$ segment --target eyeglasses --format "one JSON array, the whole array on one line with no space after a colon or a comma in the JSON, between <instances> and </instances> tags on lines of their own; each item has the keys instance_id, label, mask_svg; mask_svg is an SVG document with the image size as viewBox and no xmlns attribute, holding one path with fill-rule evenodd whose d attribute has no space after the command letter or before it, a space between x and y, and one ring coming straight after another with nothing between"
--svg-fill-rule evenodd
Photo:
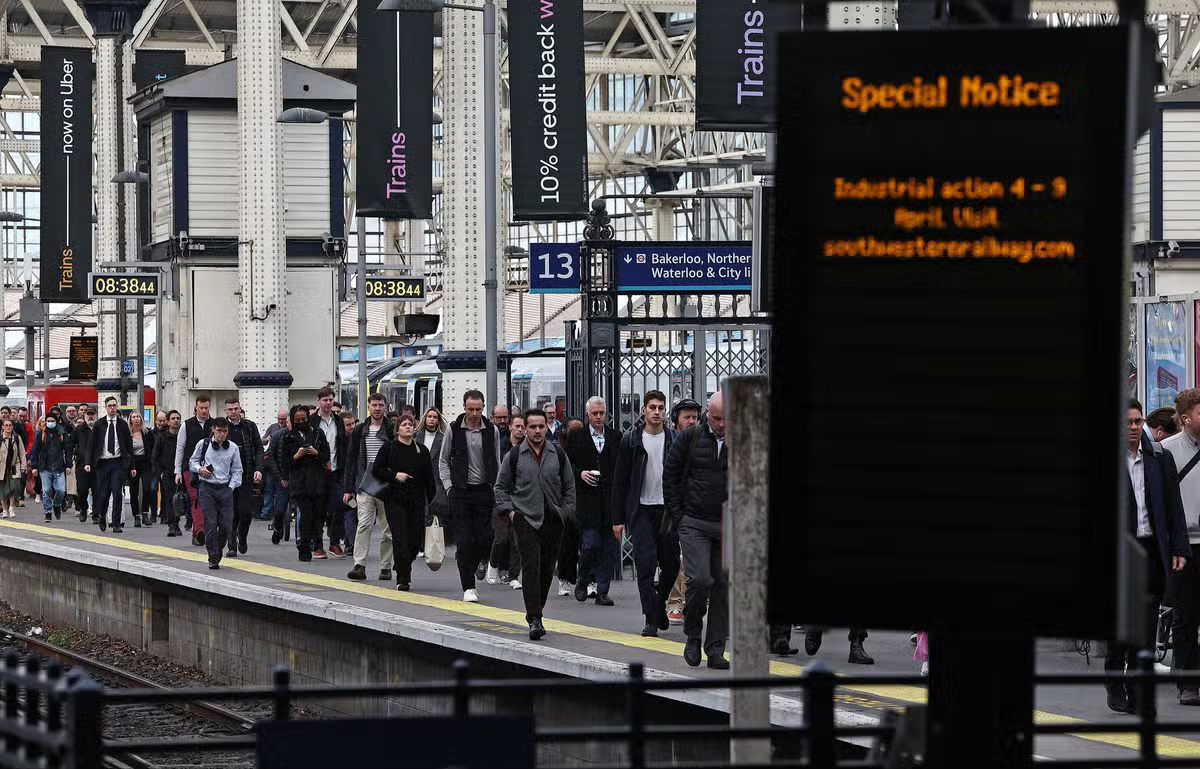
<instances>
[{"instance_id":1,"label":"eyeglasses","mask_svg":"<svg viewBox=\"0 0 1200 769\"><path fill-rule=\"evenodd\" d=\"M1145 422L1144 418L1134 418L1127 421L1127 426L1135 426L1139 427L1143 426Z\"/></svg>"}]
</instances>

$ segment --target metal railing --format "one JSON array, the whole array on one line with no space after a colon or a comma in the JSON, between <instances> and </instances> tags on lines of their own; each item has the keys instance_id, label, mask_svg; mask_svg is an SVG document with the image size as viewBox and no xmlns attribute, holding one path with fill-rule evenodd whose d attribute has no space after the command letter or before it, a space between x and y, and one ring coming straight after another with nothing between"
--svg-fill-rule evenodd
<instances>
[{"instance_id":1,"label":"metal railing","mask_svg":"<svg viewBox=\"0 0 1200 769\"><path fill-rule=\"evenodd\" d=\"M868 769L924 765L925 745L899 744L896 739L903 717L882 718L878 726L837 726L834 697L838 689L887 686L926 686L929 680L918 676L871 675L840 676L818 661L800 677L647 679L642 664L630 664L628 678L600 681L557 679L471 679L466 661L456 662L454 680L379 685L293 686L288 669L277 669L272 686L202 688L171 690L129 689L106 690L76 670L66 674L60 665L9 653L0 668L0 769L94 769L110 757L130 754L202 751L256 750L257 729L243 735L198 738L104 739L105 706L187 703L193 701L270 703L272 721L292 721L299 703L386 697L431 697L448 699L450 718L463 719L466 729L472 716L472 699L482 695L576 695L594 700L598 695L622 699L625 723L619 725L535 726L535 744L596 743L623 745L627 762L606 769L644 769L670 766L691 769L754 768L756 764L718 760L693 763L654 763L647 760L647 745L659 740L790 740L805 747L801 758L773 760L761 767L852 767ZM1035 676L1034 685L1095 688L1118 679L1137 691L1137 718L1124 722L1035 724L1034 735L1136 734L1138 753L1125 758L1054 760L1054 769L1200 767L1200 745L1195 758L1158 757L1156 736L1200 732L1200 721L1160 723L1152 699L1157 686L1182 683L1200 687L1200 674L1155 674L1152 653L1141 655L1141 671L1128 674L1063 674ZM654 695L702 690L749 690L800 690L804 716L798 726L733 727L711 723L650 724L649 706L666 701ZM871 744L865 760L840 757L845 741Z\"/></svg>"}]
</instances>

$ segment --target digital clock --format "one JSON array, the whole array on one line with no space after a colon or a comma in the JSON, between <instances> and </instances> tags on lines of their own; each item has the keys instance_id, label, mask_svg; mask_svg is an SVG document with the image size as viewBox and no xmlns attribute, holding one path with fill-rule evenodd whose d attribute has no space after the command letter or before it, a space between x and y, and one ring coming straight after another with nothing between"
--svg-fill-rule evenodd
<instances>
[{"instance_id":1,"label":"digital clock","mask_svg":"<svg viewBox=\"0 0 1200 769\"><path fill-rule=\"evenodd\" d=\"M400 276L377 276L366 276L365 289L367 300L398 301L424 301L426 297L426 286L424 277Z\"/></svg>"},{"instance_id":2,"label":"digital clock","mask_svg":"<svg viewBox=\"0 0 1200 769\"><path fill-rule=\"evenodd\" d=\"M156 273L89 273L88 280L89 298L141 299L157 299L161 293L161 276Z\"/></svg>"}]
</instances>

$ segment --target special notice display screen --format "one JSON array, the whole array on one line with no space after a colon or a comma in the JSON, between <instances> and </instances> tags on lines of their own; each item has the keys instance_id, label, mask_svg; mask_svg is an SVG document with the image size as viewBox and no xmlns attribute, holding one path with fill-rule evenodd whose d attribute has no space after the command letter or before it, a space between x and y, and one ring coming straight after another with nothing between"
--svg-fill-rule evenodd
<instances>
[{"instance_id":1,"label":"special notice display screen","mask_svg":"<svg viewBox=\"0 0 1200 769\"><path fill-rule=\"evenodd\" d=\"M804 622L908 627L914 616L963 628L1017 605L1044 633L1082 629L1096 616L1084 595L1104 604L1115 550L1120 388L1119 348L1126 235L1126 31L1117 28L877 33L796 33L783 46L776 251L773 380L772 611Z\"/></svg>"}]
</instances>

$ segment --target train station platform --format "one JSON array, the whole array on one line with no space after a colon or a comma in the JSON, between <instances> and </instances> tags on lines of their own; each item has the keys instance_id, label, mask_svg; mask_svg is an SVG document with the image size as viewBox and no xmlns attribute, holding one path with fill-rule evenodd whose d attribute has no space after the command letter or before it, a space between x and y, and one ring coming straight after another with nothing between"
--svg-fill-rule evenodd
<instances>
[{"instance_id":1,"label":"train station platform","mask_svg":"<svg viewBox=\"0 0 1200 769\"><path fill-rule=\"evenodd\" d=\"M223 560L220 571L209 571L204 550L190 545L190 537L166 538L166 527L127 528L118 536L72 517L44 525L39 510L26 507L21 519L0 521L0 597L15 607L50 621L121 636L176 661L213 668L199 649L235 649L222 668L233 683L265 683L274 664L285 664L302 673L299 682L352 683L420 676L423 645L485 661L528 676L565 676L589 679L624 677L631 662L643 662L650 677L726 677L730 673L688 667L682 658L684 636L679 625L653 639L640 636L642 621L635 585L630 579L613 582L610 595L617 605L603 608L551 593L546 610L547 637L539 642L528 641L521 594L505 585L479 584L480 604L463 603L452 552L436 573L419 561L414 565L411 593L396 591L394 582L378 582L378 532L368 564L368 581L347 580L352 558L299 563L293 543L271 544L266 522L254 521L247 556ZM830 630L817 657L841 674L911 674L917 671L908 633L872 632L866 644L877 664L869 667L848 664L846 631ZM838 721L844 725L873 725L886 710L925 702L925 688L901 686L851 686L838 691ZM1100 722L1122 723L1127 719L1107 711L1101 687L1082 689L1042 688L1038 693L1036 719L1045 723ZM1090 734L1039 738L1036 753L1050 759L1131 758L1138 742L1134 734ZM400 639L413 651L403 671L372 667L358 650L383 638ZM1040 673L1088 671L1084 658L1057 640L1039 645ZM234 607L247 617L277 618L253 627L202 607L193 611L191 627L159 627L170 600L170 612L183 615L179 604ZM781 726L798 723L803 715L798 692L784 688L772 697L772 721ZM717 689L663 695L717 712L728 712L728 692ZM1159 736L1159 754L1169 757L1200 757L1200 737ZM140 602L114 596L103 583L110 572L114 583L132 580L154 594L176 596ZM799 677L810 657L803 655L771 658L772 675ZM1162 721L1185 720L1191 714L1162 686L1158 706ZM308 622L348 641L344 648L302 639L296 631ZM1092 658L1090 670L1100 673L1100 660ZM803 636L797 632L792 645L803 647Z\"/></svg>"}]
</instances>

